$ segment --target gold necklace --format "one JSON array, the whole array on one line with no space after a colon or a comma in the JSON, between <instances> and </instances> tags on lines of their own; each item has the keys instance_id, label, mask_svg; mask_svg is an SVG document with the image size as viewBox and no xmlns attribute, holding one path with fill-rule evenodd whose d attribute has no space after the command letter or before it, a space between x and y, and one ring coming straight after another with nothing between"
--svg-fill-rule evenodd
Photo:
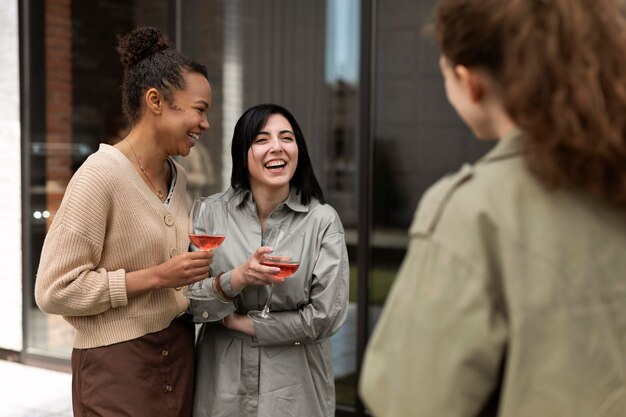
<instances>
[{"instance_id":1,"label":"gold necklace","mask_svg":"<svg viewBox=\"0 0 626 417\"><path fill-rule=\"evenodd\" d=\"M139 167L141 171L150 184L151 188L160 199L162 199L164 195L164 193L161 189L157 189L152 182L149 177L146 173L135 151L133 147L127 139L128 138L124 138L124 141L128 144Z\"/></svg>"}]
</instances>

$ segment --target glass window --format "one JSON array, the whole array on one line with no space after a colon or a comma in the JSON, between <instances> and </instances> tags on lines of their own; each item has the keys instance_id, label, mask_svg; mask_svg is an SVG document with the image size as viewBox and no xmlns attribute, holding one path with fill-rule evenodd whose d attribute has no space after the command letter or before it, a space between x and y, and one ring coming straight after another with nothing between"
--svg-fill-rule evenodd
<instances>
[{"instance_id":1,"label":"glass window","mask_svg":"<svg viewBox=\"0 0 626 417\"><path fill-rule=\"evenodd\" d=\"M31 137L26 139L30 154L31 170L27 188L31 194L24 197L30 213L29 237L30 271L25 288L32 288L46 231L55 215L71 176L87 157L97 150L100 143L113 143L125 134L127 127L121 108L120 90L122 70L116 50L116 35L126 33L137 25L151 25L169 33L168 0L152 1L146 0L95 2L47 2L37 0L31 2L29 13L30 25L30 96L26 98L30 106L31 119L25 122L30 124ZM26 300L26 352L69 359L74 334L73 330L61 317L43 314L36 306L32 296Z\"/></svg>"},{"instance_id":2,"label":"glass window","mask_svg":"<svg viewBox=\"0 0 626 417\"><path fill-rule=\"evenodd\" d=\"M31 271L25 271L25 288L32 288L46 231L55 214L69 180L81 163L103 142L112 143L124 136L127 126L121 110L120 86L122 71L115 48L117 34L126 33L139 24L154 26L169 34L181 50L207 66L213 93L213 106L208 117L212 128L204 133L190 156L179 160L188 169L190 195L208 195L225 189L230 182L230 142L235 122L247 107L264 102L276 102L293 111L304 132L315 169L329 203L338 211L345 228L351 262L351 292L347 323L332 340L338 406L353 406L356 400L356 308L356 250L358 243L359 210L357 153L359 146L357 135L359 103L360 0L185 0L73 2L61 6L39 0L31 0L29 14L31 30L29 39L31 76L28 92L30 137L26 139L31 168L24 199L29 214L28 253ZM370 328L374 326L406 251L408 228L422 193L444 174L485 153L490 145L476 141L446 101L435 44L422 30L437 1L389 0L375 3L374 42L372 146L373 151L372 192L373 224L370 245L369 298ZM38 310L31 295L26 302L27 351L68 359L74 331L59 317L45 315Z\"/></svg>"},{"instance_id":3,"label":"glass window","mask_svg":"<svg viewBox=\"0 0 626 417\"><path fill-rule=\"evenodd\" d=\"M404 256L408 241L407 232L420 198L426 189L447 173L459 169L463 162L474 161L488 150L491 144L477 141L461 121L447 101L442 77L438 65L438 50L432 37L424 33L424 27L433 12L436 0L389 0L380 4L376 13L375 68L375 105L373 129L373 228L371 242L372 261L370 275L370 327L374 326Z\"/></svg>"}]
</instances>

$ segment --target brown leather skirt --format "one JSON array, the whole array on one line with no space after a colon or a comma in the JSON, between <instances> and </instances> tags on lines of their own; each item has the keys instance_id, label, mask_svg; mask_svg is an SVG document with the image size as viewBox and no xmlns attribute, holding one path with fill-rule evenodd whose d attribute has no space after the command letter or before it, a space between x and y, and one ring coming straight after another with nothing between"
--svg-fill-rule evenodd
<instances>
[{"instance_id":1,"label":"brown leather skirt","mask_svg":"<svg viewBox=\"0 0 626 417\"><path fill-rule=\"evenodd\" d=\"M88 349L73 349L71 361L73 378L72 383L72 393L73 411L75 417L118 417L122 416L145 417L167 416L188 417L192 416L194 365L194 324L186 320L176 319L164 330L146 335L136 339L108 346Z\"/></svg>"}]
</instances>

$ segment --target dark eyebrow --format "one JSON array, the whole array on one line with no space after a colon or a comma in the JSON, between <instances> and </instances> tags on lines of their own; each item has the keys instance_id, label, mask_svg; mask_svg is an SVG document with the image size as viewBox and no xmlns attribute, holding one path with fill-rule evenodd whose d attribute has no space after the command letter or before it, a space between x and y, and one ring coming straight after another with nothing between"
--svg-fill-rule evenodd
<instances>
[{"instance_id":1,"label":"dark eyebrow","mask_svg":"<svg viewBox=\"0 0 626 417\"><path fill-rule=\"evenodd\" d=\"M209 107L209 106L208 102L204 101L206 100L200 99L198 99L194 102L199 103L200 103L204 105L206 109L207 108Z\"/></svg>"},{"instance_id":2,"label":"dark eyebrow","mask_svg":"<svg viewBox=\"0 0 626 417\"><path fill-rule=\"evenodd\" d=\"M295 136L295 135L292 131L288 130L283 130L279 132L279 134L283 134L287 133L291 134ZM266 135L270 135L270 133L266 131L260 131L256 134L259 135L265 134Z\"/></svg>"}]
</instances>

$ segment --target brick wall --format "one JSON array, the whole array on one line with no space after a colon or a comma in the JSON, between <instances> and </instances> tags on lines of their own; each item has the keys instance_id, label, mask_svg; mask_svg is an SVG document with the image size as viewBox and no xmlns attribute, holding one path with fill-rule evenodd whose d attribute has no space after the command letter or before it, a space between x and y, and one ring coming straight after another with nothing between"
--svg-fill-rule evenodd
<instances>
[{"instance_id":1,"label":"brick wall","mask_svg":"<svg viewBox=\"0 0 626 417\"><path fill-rule=\"evenodd\" d=\"M45 4L45 66L46 104L45 108L46 116L46 141L48 152L46 163L47 208L51 213L55 213L59 206L67 184L72 174L72 168L71 149L68 145L72 142L72 52L71 0L48 0Z\"/></svg>"}]
</instances>

